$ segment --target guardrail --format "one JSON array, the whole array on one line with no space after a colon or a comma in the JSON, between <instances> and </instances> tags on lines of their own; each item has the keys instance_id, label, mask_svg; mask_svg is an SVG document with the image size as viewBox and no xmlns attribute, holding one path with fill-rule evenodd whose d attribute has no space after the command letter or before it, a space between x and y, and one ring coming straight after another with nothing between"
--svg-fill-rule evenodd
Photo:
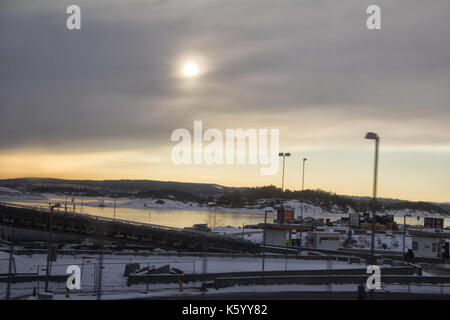
<instances>
[{"instance_id":1,"label":"guardrail","mask_svg":"<svg viewBox=\"0 0 450 320\"><path fill-rule=\"evenodd\" d=\"M284 285L288 284L311 285L351 284L355 284L365 283L367 280L367 275L329 275L325 276L321 275L293 275L291 276L264 276L242 277L217 277L214 281L203 285L203 289L210 288L220 289L237 285ZM414 285L429 284L437 285L448 284L450 283L450 277L431 277L403 275L383 275L381 281L385 284Z\"/></svg>"},{"instance_id":2,"label":"guardrail","mask_svg":"<svg viewBox=\"0 0 450 320\"><path fill-rule=\"evenodd\" d=\"M70 215L78 217L85 217L97 220L112 222L118 222L130 225L149 227L165 230L183 231L183 229L181 228L172 227L161 225L146 223L138 222L130 220L121 219L115 218L117 219L101 216L93 215L86 213L77 213L69 211L61 210L57 208L53 208L53 213L59 214ZM45 206L28 206L22 205L6 202L1 202L0 205L11 207L26 209L39 210L40 212L44 212L51 213L51 209Z\"/></svg>"},{"instance_id":3,"label":"guardrail","mask_svg":"<svg viewBox=\"0 0 450 320\"><path fill-rule=\"evenodd\" d=\"M39 230L62 235L80 235L90 237L102 236L117 242L136 243L178 249L202 250L206 251L210 248L219 248L226 251L233 252L243 251L250 252L259 252L259 246L247 240L243 240L218 234L201 234L185 232L182 229L121 219L115 219L87 214L76 214L63 211L46 209L42 211L35 208L21 205L7 206L3 204L0 208L0 215L4 225L14 227Z\"/></svg>"},{"instance_id":4,"label":"guardrail","mask_svg":"<svg viewBox=\"0 0 450 320\"><path fill-rule=\"evenodd\" d=\"M53 208L53 214L70 215L74 217L85 218L89 218L98 221L102 221L116 223L120 223L128 225L151 228L168 231L174 231L187 233L192 234L200 234L196 232L192 232L182 229L184 228L173 227L148 223L134 221L130 220L100 216L94 215L87 213L77 213L69 211L61 210L57 208ZM6 202L0 202L0 205L22 209L35 210L41 212L51 213L51 209L45 206L28 206L22 205ZM224 235L224 234L209 232L211 233L203 232L202 231L201 235L206 237L227 238L236 238L229 235Z\"/></svg>"},{"instance_id":5,"label":"guardrail","mask_svg":"<svg viewBox=\"0 0 450 320\"><path fill-rule=\"evenodd\" d=\"M316 276L324 278L336 276L344 276L351 275L364 277L367 279L366 269L355 269L311 270L300 270L278 271L256 271L234 272L210 273L186 274L181 275L173 274L132 274L128 276L127 286L142 283L148 283L152 284L157 283L176 283L181 279L184 283L210 281L221 278L240 279L267 277L285 277L282 279L287 279L286 277L295 277L302 276L306 277L311 276ZM381 268L383 277L389 275L413 275L417 273L417 269L410 267L394 267L390 268Z\"/></svg>"}]
</instances>

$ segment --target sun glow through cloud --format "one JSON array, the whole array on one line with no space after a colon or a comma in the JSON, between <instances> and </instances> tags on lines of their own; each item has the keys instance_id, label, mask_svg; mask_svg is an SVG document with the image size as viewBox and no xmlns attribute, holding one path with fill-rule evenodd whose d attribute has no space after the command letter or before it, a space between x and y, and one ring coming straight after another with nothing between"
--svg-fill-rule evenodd
<instances>
[{"instance_id":1,"label":"sun glow through cloud","mask_svg":"<svg viewBox=\"0 0 450 320\"><path fill-rule=\"evenodd\" d=\"M189 61L184 64L182 68L182 74L186 77L191 78L196 77L199 75L200 71L198 63L194 61Z\"/></svg>"}]
</instances>

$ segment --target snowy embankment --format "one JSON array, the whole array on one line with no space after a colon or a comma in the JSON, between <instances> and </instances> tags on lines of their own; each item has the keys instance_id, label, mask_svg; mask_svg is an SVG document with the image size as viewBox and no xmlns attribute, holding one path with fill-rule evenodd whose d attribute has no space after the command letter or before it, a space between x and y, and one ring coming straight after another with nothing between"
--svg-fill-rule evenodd
<instances>
[{"instance_id":1,"label":"snowy embankment","mask_svg":"<svg viewBox=\"0 0 450 320\"><path fill-rule=\"evenodd\" d=\"M11 188L5 187L0 187L0 201L15 201L13 200L21 201L25 199L34 200L43 200L47 199L47 196L39 193L25 193Z\"/></svg>"},{"instance_id":2,"label":"snowy embankment","mask_svg":"<svg viewBox=\"0 0 450 320\"><path fill-rule=\"evenodd\" d=\"M247 207L234 208L218 206L203 206L195 202L184 202L168 199L135 199L121 198L120 207L126 207L140 209L144 209L149 208L153 209L184 210L198 210L213 211L231 213L258 214L262 214L267 211L276 214L277 208L269 206ZM329 209L327 209L307 203L303 203L298 200L283 201L284 206L294 209L295 216L301 215L303 206L303 213L308 216L315 216L346 217L351 213L355 212L351 207L341 208L335 204ZM402 209L400 210L388 210L377 213L397 216L411 215L413 217L423 217L427 216L442 217L447 217L436 212L432 212L419 210ZM86 205L98 205L100 201L97 203L93 202Z\"/></svg>"},{"instance_id":3,"label":"snowy embankment","mask_svg":"<svg viewBox=\"0 0 450 320\"><path fill-rule=\"evenodd\" d=\"M261 229L251 229L247 228L243 229L230 226L221 226L213 229L212 232L218 233L224 235L231 235L236 237L237 238L243 238L243 239L251 241L255 243L262 243L263 241L263 230Z\"/></svg>"},{"instance_id":4,"label":"snowy embankment","mask_svg":"<svg viewBox=\"0 0 450 320\"><path fill-rule=\"evenodd\" d=\"M420 210L402 209L400 210L387 210L383 212L384 214L391 215L400 216L402 217L406 215L409 215L413 217L423 217L427 216L442 217L448 217L447 215L443 215L436 212L432 212Z\"/></svg>"},{"instance_id":5,"label":"snowy embankment","mask_svg":"<svg viewBox=\"0 0 450 320\"><path fill-rule=\"evenodd\" d=\"M151 209L174 210L189 210L212 211L231 213L258 214L263 214L266 210L274 214L278 209L270 206L248 207L233 208L227 207L202 205L195 202L184 202L171 199L140 199L118 198L116 203L117 207L122 207L138 209ZM297 200L289 200L282 203L287 207L294 209L295 216L300 215L303 207L303 213L308 216L317 216L346 217L351 213L356 212L350 207L344 208L334 205L329 209L325 209L319 206L312 205L308 203L303 203ZM446 217L436 212L432 212L417 210L403 209L401 210L392 210L384 211L378 214L386 214L398 216L410 215L414 217L420 216L421 217L427 216ZM97 206L101 204L103 199L106 206L113 206L114 199L108 198L97 198L83 204L89 206Z\"/></svg>"}]
</instances>

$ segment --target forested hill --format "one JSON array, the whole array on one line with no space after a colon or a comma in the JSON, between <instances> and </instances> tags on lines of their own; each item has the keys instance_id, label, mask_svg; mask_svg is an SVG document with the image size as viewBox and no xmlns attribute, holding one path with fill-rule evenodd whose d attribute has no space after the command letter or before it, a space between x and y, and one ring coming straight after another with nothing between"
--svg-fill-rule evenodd
<instances>
[{"instance_id":1,"label":"forested hill","mask_svg":"<svg viewBox=\"0 0 450 320\"><path fill-rule=\"evenodd\" d=\"M247 188L243 190L228 191L219 198L219 204L235 207L241 207L247 205L255 205L262 199L273 199L267 204L276 204L280 199L285 200L302 200L311 205L322 208L329 211L334 207L340 208L342 212L347 212L351 210L358 212L365 212L371 210L373 203L372 199L367 197L356 197L341 195L321 190L308 190L300 191L282 190L273 186L264 186L266 187ZM378 199L376 204L377 210L384 211L390 211L409 210L443 214L444 215L450 215L450 205L446 204L438 204L420 201L416 202L382 198L384 199Z\"/></svg>"}]
</instances>

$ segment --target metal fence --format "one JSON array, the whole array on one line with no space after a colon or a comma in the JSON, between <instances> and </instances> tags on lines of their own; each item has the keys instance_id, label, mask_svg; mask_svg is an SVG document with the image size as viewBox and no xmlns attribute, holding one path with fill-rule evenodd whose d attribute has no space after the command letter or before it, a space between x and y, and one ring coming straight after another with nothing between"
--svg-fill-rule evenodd
<instances>
[{"instance_id":1,"label":"metal fence","mask_svg":"<svg viewBox=\"0 0 450 320\"><path fill-rule=\"evenodd\" d=\"M190 260L175 260L151 261L144 259L118 258L109 258L107 262L100 262L99 258L93 257L82 257L81 263L77 264L81 270L81 289L71 291L77 296L96 296L100 293L106 294L151 293L162 289L167 290L179 290L179 285L174 285L156 286L150 283L146 283L138 285L127 286L127 277L123 275L126 265L130 263L139 263L141 268L147 267L149 270L169 264L171 268L182 266L183 270L193 274L197 273L196 264L200 261ZM35 272L28 273L26 275L36 280L20 283L19 281L10 283L10 296L12 299L17 298L30 297L34 292L36 295L45 292L45 284L46 264L35 265ZM70 274L66 274L67 267L75 263L64 263L51 265L50 280L48 286L48 291L57 294L66 294L66 281ZM5 299L7 282L0 282L0 299ZM106 272L109 268L109 271L114 270L113 283L109 282L112 276ZM100 271L101 267L103 271L103 280L99 281ZM190 287L194 288L198 283L193 283ZM12 276L21 274L13 272ZM8 259L2 259L1 261L8 261ZM117 279L117 274L122 275Z\"/></svg>"}]
</instances>

